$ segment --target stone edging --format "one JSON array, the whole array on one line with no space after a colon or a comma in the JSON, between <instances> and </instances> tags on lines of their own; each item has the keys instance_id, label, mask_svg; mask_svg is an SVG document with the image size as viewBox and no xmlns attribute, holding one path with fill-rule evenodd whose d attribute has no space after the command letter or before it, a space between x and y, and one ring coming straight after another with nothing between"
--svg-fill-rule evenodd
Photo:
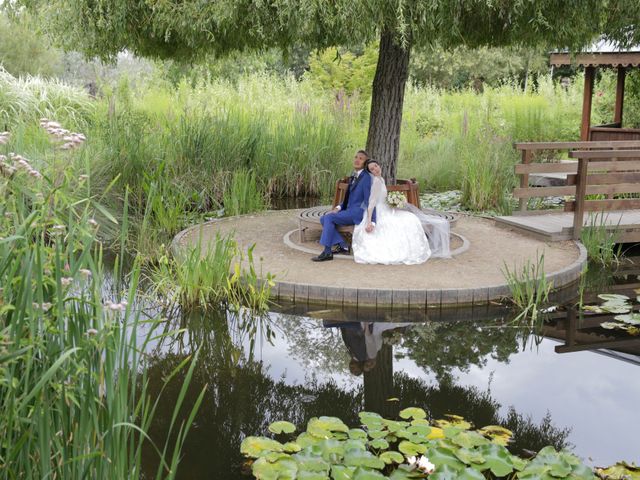
<instances>
[{"instance_id":1,"label":"stone edging","mask_svg":"<svg viewBox=\"0 0 640 480\"><path fill-rule=\"evenodd\" d=\"M385 308L413 308L422 309L452 307L467 305L485 305L492 301L500 300L510 295L510 289L506 283L502 284L475 288L419 290L411 289L394 290L339 287L283 282L277 282L272 296L279 300L297 303L312 303L330 306L355 306ZM573 283L580 277L587 264L587 251L580 242L574 242L579 251L579 256L573 263L562 269L547 275L547 280L553 282L554 290L560 289Z\"/></svg>"}]
</instances>

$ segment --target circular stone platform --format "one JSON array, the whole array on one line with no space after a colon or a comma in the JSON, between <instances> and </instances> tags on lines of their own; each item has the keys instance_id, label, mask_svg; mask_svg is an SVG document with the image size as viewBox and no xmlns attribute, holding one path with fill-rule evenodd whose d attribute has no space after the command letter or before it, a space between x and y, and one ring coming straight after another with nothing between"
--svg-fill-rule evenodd
<instances>
[{"instance_id":1,"label":"circular stone platform","mask_svg":"<svg viewBox=\"0 0 640 480\"><path fill-rule=\"evenodd\" d=\"M273 290L274 298L301 303L316 303L324 305L357 305L361 306L426 308L465 304L484 304L510 295L502 271L505 263L512 269L529 260L535 263L538 255L544 253L545 273L556 289L571 284L579 277L586 264L586 251L582 245L574 241L546 243L495 226L493 220L461 215L453 231L452 246L459 253L450 259L431 259L421 265L404 266L364 265L343 261L311 262L312 254L293 247L297 240L291 232L297 228L299 210L284 210L215 220L188 228L174 237L173 248L178 249L197 244L200 238L204 245L215 239L216 234L233 234L240 247L245 250L255 243L254 257L258 271L275 274L276 286ZM308 233L306 242L301 246L306 250L319 253L322 249L317 243L317 234Z\"/></svg>"}]
</instances>

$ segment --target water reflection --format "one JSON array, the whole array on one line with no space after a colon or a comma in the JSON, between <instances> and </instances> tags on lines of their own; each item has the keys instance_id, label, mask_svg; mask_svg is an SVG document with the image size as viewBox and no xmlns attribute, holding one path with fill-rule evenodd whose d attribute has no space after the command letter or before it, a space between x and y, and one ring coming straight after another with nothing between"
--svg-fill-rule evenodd
<instances>
[{"instance_id":1,"label":"water reflection","mask_svg":"<svg viewBox=\"0 0 640 480\"><path fill-rule=\"evenodd\" d=\"M619 331L605 331L599 326L613 315L585 315L570 302L538 326L513 323L513 314L499 306L449 312L444 316L431 312L330 309L287 304L261 319L222 311L194 312L174 317L166 329L184 328L174 339L158 343L150 354L148 374L151 395L161 397L150 435L163 445L182 382L181 372L161 392L163 383L188 356L199 349L199 362L186 396L184 415L204 388L205 398L183 450L179 478L238 478L244 464L238 448L245 435L264 435L270 422L284 418L302 426L313 416L332 415L356 426L360 409L367 409L392 417L407 406L421 406L435 419L447 413L459 413L478 426L500 423L515 432L512 451L536 450L550 443L557 448L573 445L577 454L598 464L609 464L621 459L638 460L640 453L629 425L640 422L636 404L640 396L640 386L634 380L640 360L640 339ZM609 289L635 297L634 289L639 287L637 273L609 277ZM144 457L150 473L155 470L156 455L149 449ZM583 293L584 302L595 302L599 289ZM595 417L599 418L599 429L592 428Z\"/></svg>"}]
</instances>

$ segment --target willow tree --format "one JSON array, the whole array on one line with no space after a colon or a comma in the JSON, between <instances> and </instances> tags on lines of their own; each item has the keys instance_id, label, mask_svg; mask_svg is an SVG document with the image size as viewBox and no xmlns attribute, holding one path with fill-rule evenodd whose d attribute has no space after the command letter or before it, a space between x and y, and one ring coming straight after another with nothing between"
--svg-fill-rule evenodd
<instances>
[{"instance_id":1,"label":"willow tree","mask_svg":"<svg viewBox=\"0 0 640 480\"><path fill-rule=\"evenodd\" d=\"M411 48L436 43L446 48L458 46L551 45L558 48L578 49L600 35L624 44L639 41L640 32L632 27L640 24L640 11L636 0L49 0L22 0L22 4L42 14L49 31L68 49L80 50L90 56L109 58L126 49L138 55L187 60L202 58L207 54L223 55L229 51L278 47L286 51L297 45L312 48L355 45L379 39L379 56L373 84L367 150L382 162L384 176L393 182L396 173L405 87L407 81Z\"/></svg>"}]
</instances>

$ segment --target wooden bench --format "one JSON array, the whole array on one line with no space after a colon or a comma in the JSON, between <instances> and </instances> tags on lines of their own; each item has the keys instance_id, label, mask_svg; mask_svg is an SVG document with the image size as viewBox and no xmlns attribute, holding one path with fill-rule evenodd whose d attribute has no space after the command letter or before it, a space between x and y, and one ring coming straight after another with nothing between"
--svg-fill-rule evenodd
<instances>
[{"instance_id":1,"label":"wooden bench","mask_svg":"<svg viewBox=\"0 0 640 480\"><path fill-rule=\"evenodd\" d=\"M305 231L310 230L316 230L321 229L320 218L338 205L342 203L348 187L349 178L345 177L336 181L336 189L333 202L331 206L322 206L306 209L298 215L299 229L299 240L301 243L306 241ZM415 179L408 180L397 180L397 185L387 185L388 192L397 191L404 193L408 202L420 209L419 192L419 185ZM456 221L455 215L429 210L422 210L427 213L445 218L452 224ZM338 231L343 234L353 235L354 225L338 226Z\"/></svg>"}]
</instances>

